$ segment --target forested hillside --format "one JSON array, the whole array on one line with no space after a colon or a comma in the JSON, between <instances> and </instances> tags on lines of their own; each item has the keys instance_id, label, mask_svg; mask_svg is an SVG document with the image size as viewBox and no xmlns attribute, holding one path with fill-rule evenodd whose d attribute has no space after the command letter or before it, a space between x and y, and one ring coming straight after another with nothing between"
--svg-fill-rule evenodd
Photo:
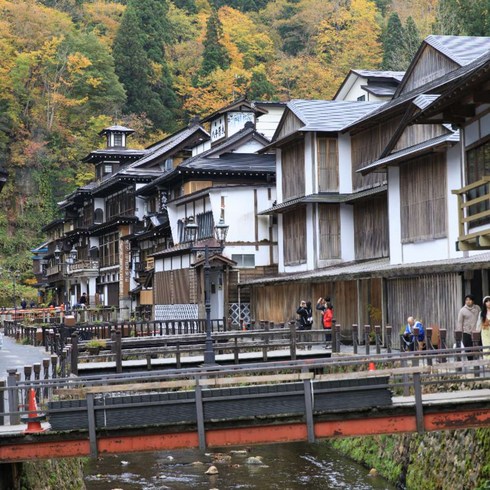
<instances>
[{"instance_id":1,"label":"forested hillside","mask_svg":"<svg viewBox=\"0 0 490 490\"><path fill-rule=\"evenodd\" d=\"M0 164L9 171L9 180L0 196L0 267L21 270L24 284L29 282L30 256L29 249L39 244L43 237L41 226L56 217L56 204L64 195L92 178L92 169L79 162L82 156L103 143L97 135L102 128L114 123L127 125L137 131L131 145L142 146L183 125L193 116L205 114L243 95L253 99L286 101L291 98L330 98L350 68L404 70L423 37L430 33L476 35L490 35L488 1L482 0L282 0L0 0ZM7 288L8 278L0 287Z\"/></svg>"}]
</instances>

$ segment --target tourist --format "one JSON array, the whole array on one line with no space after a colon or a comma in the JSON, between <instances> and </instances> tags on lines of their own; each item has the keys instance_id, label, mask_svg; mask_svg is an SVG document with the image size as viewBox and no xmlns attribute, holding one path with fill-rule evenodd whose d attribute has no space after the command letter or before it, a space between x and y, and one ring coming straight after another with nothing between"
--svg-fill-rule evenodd
<instances>
[{"instance_id":1,"label":"tourist","mask_svg":"<svg viewBox=\"0 0 490 490\"><path fill-rule=\"evenodd\" d=\"M312 309L310 301L306 302L307 301L302 300L299 306L296 311L298 318L297 322L299 330L311 330L313 324ZM309 333L305 340L305 341L310 342L311 340ZM311 343L307 347L308 350L311 350Z\"/></svg>"},{"instance_id":2,"label":"tourist","mask_svg":"<svg viewBox=\"0 0 490 490\"><path fill-rule=\"evenodd\" d=\"M414 318L412 315L407 318L407 324L403 334L403 340L405 344L405 350L413 351L415 348L415 340L416 340L421 344L424 342L425 334L424 328L422 323ZM415 328L418 328L418 332L417 339L415 337Z\"/></svg>"},{"instance_id":3,"label":"tourist","mask_svg":"<svg viewBox=\"0 0 490 490\"><path fill-rule=\"evenodd\" d=\"M322 325L325 332L325 336L326 348L331 346L332 337L333 315L333 307L330 301L330 297L326 296L325 298L322 297L317 300L316 309L322 312Z\"/></svg>"},{"instance_id":4,"label":"tourist","mask_svg":"<svg viewBox=\"0 0 490 490\"><path fill-rule=\"evenodd\" d=\"M462 331L462 342L464 347L470 347L473 345L472 334L477 328L478 321L480 317L481 310L479 306L475 304L475 297L471 294L467 294L465 297L465 305L460 309L457 322L456 331ZM472 360L473 356L468 356L468 360Z\"/></svg>"},{"instance_id":5,"label":"tourist","mask_svg":"<svg viewBox=\"0 0 490 490\"><path fill-rule=\"evenodd\" d=\"M481 338L483 347L490 347L490 296L485 296L483 299L481 311L477 326L477 331L481 331ZM484 358L490 358L490 351L488 351Z\"/></svg>"}]
</instances>

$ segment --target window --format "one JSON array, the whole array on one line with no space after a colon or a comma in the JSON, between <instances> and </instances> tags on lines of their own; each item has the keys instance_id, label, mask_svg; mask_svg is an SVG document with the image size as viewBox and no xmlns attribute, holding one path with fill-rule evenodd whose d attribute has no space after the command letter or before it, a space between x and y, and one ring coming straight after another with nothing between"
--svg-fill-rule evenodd
<instances>
[{"instance_id":1,"label":"window","mask_svg":"<svg viewBox=\"0 0 490 490\"><path fill-rule=\"evenodd\" d=\"M364 95L357 97L357 101L365 101L366 99L365 95Z\"/></svg>"},{"instance_id":2,"label":"window","mask_svg":"<svg viewBox=\"0 0 490 490\"><path fill-rule=\"evenodd\" d=\"M112 164L110 164L104 163L103 171L104 175L106 175L112 173Z\"/></svg>"},{"instance_id":3,"label":"window","mask_svg":"<svg viewBox=\"0 0 490 490\"><path fill-rule=\"evenodd\" d=\"M401 228L402 232L402 243L407 243L446 237L447 208L446 201L446 173L445 156L435 154L420 158L400 167Z\"/></svg>"},{"instance_id":4,"label":"window","mask_svg":"<svg viewBox=\"0 0 490 490\"><path fill-rule=\"evenodd\" d=\"M254 268L255 266L255 255L253 254L232 254L231 259L237 263L237 267L242 268Z\"/></svg>"},{"instance_id":5,"label":"window","mask_svg":"<svg viewBox=\"0 0 490 490\"><path fill-rule=\"evenodd\" d=\"M467 151L466 166L466 179L468 184L476 182L486 176L490 176L490 140L477 147ZM484 184L466 193L467 201L487 195L488 184ZM488 200L485 200L469 207L468 214L473 215L483 212L488 211L490 207ZM471 221L471 227L477 226L490 223L490 218L483 218Z\"/></svg>"},{"instance_id":6,"label":"window","mask_svg":"<svg viewBox=\"0 0 490 490\"><path fill-rule=\"evenodd\" d=\"M283 147L281 154L281 160L283 179L282 177L283 200L286 200L297 197L304 196L305 192L305 178L304 174L305 170L304 161L304 157L305 149L303 141L298 141Z\"/></svg>"},{"instance_id":7,"label":"window","mask_svg":"<svg viewBox=\"0 0 490 490\"><path fill-rule=\"evenodd\" d=\"M283 214L283 230L284 234L283 238L284 250L284 265L295 265L307 262L306 261L306 208L303 207L296 210Z\"/></svg>"},{"instance_id":8,"label":"window","mask_svg":"<svg viewBox=\"0 0 490 490\"><path fill-rule=\"evenodd\" d=\"M318 207L319 233L319 259L323 260L340 258L340 209L338 205L324 204L319 204Z\"/></svg>"},{"instance_id":9,"label":"window","mask_svg":"<svg viewBox=\"0 0 490 490\"><path fill-rule=\"evenodd\" d=\"M132 188L127 188L123 190L110 196L106 201L106 209L107 221L113 217L118 216L133 216L135 211L135 200Z\"/></svg>"},{"instance_id":10,"label":"window","mask_svg":"<svg viewBox=\"0 0 490 490\"><path fill-rule=\"evenodd\" d=\"M114 136L114 146L118 146L119 147L123 146L123 135L120 133L115 133Z\"/></svg>"},{"instance_id":11,"label":"window","mask_svg":"<svg viewBox=\"0 0 490 490\"><path fill-rule=\"evenodd\" d=\"M119 233L117 232L100 237L100 263L101 267L105 267L119 264Z\"/></svg>"},{"instance_id":12,"label":"window","mask_svg":"<svg viewBox=\"0 0 490 490\"><path fill-rule=\"evenodd\" d=\"M319 137L317 141L318 174L318 184L320 192L334 192L338 191L339 180L338 173L338 161L337 140L334 138Z\"/></svg>"},{"instance_id":13,"label":"window","mask_svg":"<svg viewBox=\"0 0 490 490\"><path fill-rule=\"evenodd\" d=\"M199 240L212 237L214 233L214 224L212 212L208 210L208 212L197 214L196 219L196 223L198 227L196 235L196 240ZM178 224L179 242L181 243L189 241L190 237L187 236L187 232L183 220L179 220Z\"/></svg>"}]
</instances>

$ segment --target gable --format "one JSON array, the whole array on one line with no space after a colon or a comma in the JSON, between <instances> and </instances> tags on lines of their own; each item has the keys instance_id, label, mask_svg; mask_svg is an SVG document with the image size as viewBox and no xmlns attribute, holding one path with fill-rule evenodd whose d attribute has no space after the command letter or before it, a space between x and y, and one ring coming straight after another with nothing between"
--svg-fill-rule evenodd
<instances>
[{"instance_id":1,"label":"gable","mask_svg":"<svg viewBox=\"0 0 490 490\"><path fill-rule=\"evenodd\" d=\"M429 45L425 44L418 57L414 59L415 64L411 68L403 82L401 90L397 95L399 96L403 94L411 91L443 76L448 73L457 69L459 65L440 52Z\"/></svg>"},{"instance_id":2,"label":"gable","mask_svg":"<svg viewBox=\"0 0 490 490\"><path fill-rule=\"evenodd\" d=\"M414 124L416 125L407 126L404 130L394 146L393 153L416 145L423 142L449 133L449 132L442 124Z\"/></svg>"},{"instance_id":3,"label":"gable","mask_svg":"<svg viewBox=\"0 0 490 490\"><path fill-rule=\"evenodd\" d=\"M304 126L304 123L294 114L289 110L288 110L282 121L279 129L275 136L274 140L278 140L283 138L294 133Z\"/></svg>"}]
</instances>

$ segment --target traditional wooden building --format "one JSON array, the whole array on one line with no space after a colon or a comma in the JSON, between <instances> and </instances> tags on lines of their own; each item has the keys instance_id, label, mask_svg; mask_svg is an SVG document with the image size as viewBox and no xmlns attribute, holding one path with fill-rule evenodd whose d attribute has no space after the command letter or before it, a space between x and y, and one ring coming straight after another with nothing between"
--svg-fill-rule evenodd
<instances>
[{"instance_id":1,"label":"traditional wooden building","mask_svg":"<svg viewBox=\"0 0 490 490\"><path fill-rule=\"evenodd\" d=\"M321 232L320 222L308 233L300 223L312 221L307 213L292 220L298 227L294 233L289 233L289 221L284 215L289 203L281 201L281 192L295 185L284 174L282 152L278 152L278 211L284 216L279 222L279 276L247 282L244 287L251 288L255 316L280 321L294 316L294 305L301 299L315 299L328 295L334 300L336 320L344 327L344 336L349 334L351 324L391 324L397 332L409 315L418 316L427 325L437 325L447 328L451 336L464 293L470 290L480 297L486 281L477 270L486 267L489 255L464 253L454 245L461 233L456 196L465 191L458 131L440 118L416 118L442 94L455 89L455 76L489 53L490 38L429 36L422 45L390 101L370 111L341 128L338 138L339 156L342 146L349 159L339 158L339 176L345 162L349 161L347 173L351 179L351 188L345 193L339 190L339 197L351 210L340 214L339 238L332 243L331 234ZM320 251L324 245L332 261L332 253L338 258L336 262L318 262L305 267L308 249ZM303 150L298 150L290 167L305 168ZM295 207L320 197L300 196L296 200ZM336 223L336 215L325 220L330 228ZM277 134L289 115L292 128L294 119L286 112ZM286 265L298 258L295 272ZM314 182L318 174L306 171L308 178ZM328 112L322 111L324 121L328 123ZM476 239L471 233L466 243ZM299 244L286 248L296 239ZM304 233L306 240L297 240Z\"/></svg>"},{"instance_id":2,"label":"traditional wooden building","mask_svg":"<svg viewBox=\"0 0 490 490\"><path fill-rule=\"evenodd\" d=\"M270 142L257 128L258 120L267 113L255 104L240 100L220 110L201 121L209 130L211 136L209 148L183 161L138 191L137 195L157 204L155 219L168 221L172 239L169 246L153 253L149 258L154 268L152 287L156 319L204 317L205 292L204 271L204 251L207 245L210 256L210 298L212 318L224 318L233 323L249 319L250 299L245 295L240 298L237 286L240 278L268 274L276 270L277 254L272 221L267 217L259 216L257 212L269 206L275 201L275 159L273 154L256 154ZM230 228L223 247L214 237L213 228L222 220ZM186 228L189 223L197 225L197 238L193 242Z\"/></svg>"}]
</instances>

